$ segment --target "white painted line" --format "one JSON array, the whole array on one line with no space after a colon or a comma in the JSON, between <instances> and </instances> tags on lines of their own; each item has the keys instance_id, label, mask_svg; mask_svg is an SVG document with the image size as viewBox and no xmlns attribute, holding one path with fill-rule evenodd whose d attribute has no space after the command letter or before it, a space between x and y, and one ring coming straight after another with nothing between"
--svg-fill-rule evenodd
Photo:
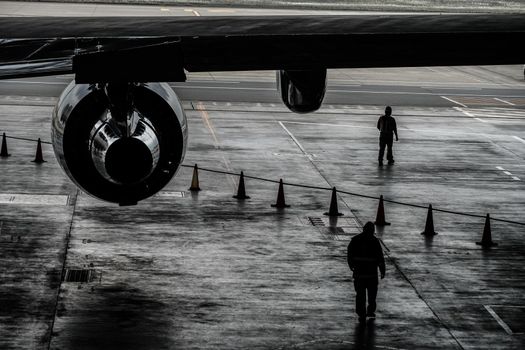
<instances>
[{"instance_id":1,"label":"white painted line","mask_svg":"<svg viewBox=\"0 0 525 350\"><path fill-rule=\"evenodd\" d=\"M509 326L502 320L490 306L486 305L483 305L492 316L500 325L509 335L512 335L513 333Z\"/></svg>"},{"instance_id":2,"label":"white painted line","mask_svg":"<svg viewBox=\"0 0 525 350\"><path fill-rule=\"evenodd\" d=\"M520 181L520 178L515 176L513 176L512 179L518 181Z\"/></svg>"},{"instance_id":3,"label":"white painted line","mask_svg":"<svg viewBox=\"0 0 525 350\"><path fill-rule=\"evenodd\" d=\"M313 162L313 159L310 154L308 154L301 144L299 142L294 136L284 125L280 120L279 122L278 122L285 131L292 139L300 149L303 153L309 160Z\"/></svg>"},{"instance_id":4,"label":"white painted line","mask_svg":"<svg viewBox=\"0 0 525 350\"><path fill-rule=\"evenodd\" d=\"M192 10L192 13L196 16L201 16L199 12L195 10Z\"/></svg>"},{"instance_id":5,"label":"white painted line","mask_svg":"<svg viewBox=\"0 0 525 350\"><path fill-rule=\"evenodd\" d=\"M368 129L378 129L375 127L369 126L371 127L353 125L347 124L331 124L327 123L309 122L286 121L285 121L285 123L290 124L310 125L328 126L333 127L345 127L349 128Z\"/></svg>"},{"instance_id":6,"label":"white painted line","mask_svg":"<svg viewBox=\"0 0 525 350\"><path fill-rule=\"evenodd\" d=\"M170 84L170 86L176 88L197 89L211 89L232 90L247 90L262 91L266 90L267 91L275 91L275 89L273 88L261 88L241 87L235 87L215 86L198 86L182 85L178 85Z\"/></svg>"},{"instance_id":7,"label":"white painted line","mask_svg":"<svg viewBox=\"0 0 525 350\"><path fill-rule=\"evenodd\" d=\"M495 98L493 99L510 105L514 106L516 105L508 101L500 99L501 98Z\"/></svg>"},{"instance_id":8,"label":"white painted line","mask_svg":"<svg viewBox=\"0 0 525 350\"><path fill-rule=\"evenodd\" d=\"M168 8L160 8L160 11L164 12L168 12L171 10Z\"/></svg>"},{"instance_id":9,"label":"white painted line","mask_svg":"<svg viewBox=\"0 0 525 350\"><path fill-rule=\"evenodd\" d=\"M479 118L475 117L474 119L479 121L483 123L488 123L488 122Z\"/></svg>"},{"instance_id":10,"label":"white painted line","mask_svg":"<svg viewBox=\"0 0 525 350\"><path fill-rule=\"evenodd\" d=\"M463 104L452 99L448 98L444 96L439 96L442 98L447 100L451 102L459 105L465 108L469 108L467 106Z\"/></svg>"},{"instance_id":11,"label":"white painted line","mask_svg":"<svg viewBox=\"0 0 525 350\"><path fill-rule=\"evenodd\" d=\"M513 174L508 171L503 171L503 173L507 175L512 176L512 175Z\"/></svg>"},{"instance_id":12,"label":"white painted line","mask_svg":"<svg viewBox=\"0 0 525 350\"><path fill-rule=\"evenodd\" d=\"M461 112L467 116L470 117L474 118L475 116L475 115L467 111L466 111L459 107L453 107L453 109L454 109Z\"/></svg>"},{"instance_id":13,"label":"white painted line","mask_svg":"<svg viewBox=\"0 0 525 350\"><path fill-rule=\"evenodd\" d=\"M519 137L515 136L513 136L515 139L525 144L525 140Z\"/></svg>"},{"instance_id":14,"label":"white painted line","mask_svg":"<svg viewBox=\"0 0 525 350\"><path fill-rule=\"evenodd\" d=\"M496 169L503 171L506 170L504 168L500 166L496 166Z\"/></svg>"}]
</instances>

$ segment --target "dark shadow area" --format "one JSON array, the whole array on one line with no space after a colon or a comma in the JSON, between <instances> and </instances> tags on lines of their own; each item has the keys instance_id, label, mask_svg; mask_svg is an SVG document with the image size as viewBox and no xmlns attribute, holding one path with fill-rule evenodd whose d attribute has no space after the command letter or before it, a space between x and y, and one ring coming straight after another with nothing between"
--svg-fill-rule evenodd
<instances>
[{"instance_id":1,"label":"dark shadow area","mask_svg":"<svg viewBox=\"0 0 525 350\"><path fill-rule=\"evenodd\" d=\"M89 302L76 299L75 310L67 310L68 304L61 302L58 307L57 318L63 317L67 318L70 312L74 314L71 320L67 320L64 329L55 329L53 335L50 348L87 349L167 349L177 347L170 340L167 335L177 334L177 329L172 326L168 316L172 311L163 302L151 299L140 290L124 285L118 285L109 287L97 287L88 294ZM89 288L89 284L82 288Z\"/></svg>"},{"instance_id":2,"label":"dark shadow area","mask_svg":"<svg viewBox=\"0 0 525 350\"><path fill-rule=\"evenodd\" d=\"M431 250L433 245L433 243L434 235L424 235L425 243L425 247L427 250Z\"/></svg>"},{"instance_id":3,"label":"dark shadow area","mask_svg":"<svg viewBox=\"0 0 525 350\"><path fill-rule=\"evenodd\" d=\"M347 348L351 349L374 349L375 343L375 319L369 319L364 323L357 323L355 327L354 336L354 345Z\"/></svg>"}]
</instances>

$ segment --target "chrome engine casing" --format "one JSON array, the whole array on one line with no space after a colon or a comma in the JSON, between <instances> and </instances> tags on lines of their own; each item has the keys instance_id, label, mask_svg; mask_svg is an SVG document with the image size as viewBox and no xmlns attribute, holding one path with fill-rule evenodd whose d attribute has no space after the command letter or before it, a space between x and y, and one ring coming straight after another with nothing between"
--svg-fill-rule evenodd
<instances>
[{"instance_id":1,"label":"chrome engine casing","mask_svg":"<svg viewBox=\"0 0 525 350\"><path fill-rule=\"evenodd\" d=\"M52 143L57 160L70 179L85 192L97 198L122 205L135 204L139 201L151 196L163 188L177 172L185 156L188 134L186 117L180 100L167 83L153 83L133 84L130 90L132 103L130 115L130 129L128 135L124 135L113 120L104 88L96 84L76 84L72 82L62 93L53 112L52 127Z\"/></svg>"}]
</instances>

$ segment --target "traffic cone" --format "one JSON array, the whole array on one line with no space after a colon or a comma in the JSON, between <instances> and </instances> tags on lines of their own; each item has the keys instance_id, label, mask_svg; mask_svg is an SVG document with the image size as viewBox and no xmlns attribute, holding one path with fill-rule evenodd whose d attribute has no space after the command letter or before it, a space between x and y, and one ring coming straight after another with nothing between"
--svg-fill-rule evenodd
<instances>
[{"instance_id":1,"label":"traffic cone","mask_svg":"<svg viewBox=\"0 0 525 350\"><path fill-rule=\"evenodd\" d=\"M492 241L491 232L490 217L487 213L483 232L483 233L481 242L476 242L477 245L481 245L482 247L486 248L494 246L497 246L498 244Z\"/></svg>"},{"instance_id":2,"label":"traffic cone","mask_svg":"<svg viewBox=\"0 0 525 350\"><path fill-rule=\"evenodd\" d=\"M3 133L2 142L1 150L0 153L0 157L8 157L11 155L8 152L7 148L6 135L7 134Z\"/></svg>"},{"instance_id":3,"label":"traffic cone","mask_svg":"<svg viewBox=\"0 0 525 350\"><path fill-rule=\"evenodd\" d=\"M37 147L35 159L32 161L39 164L42 163L46 162L43 158L41 144L41 139L39 138L37 143Z\"/></svg>"},{"instance_id":4,"label":"traffic cone","mask_svg":"<svg viewBox=\"0 0 525 350\"><path fill-rule=\"evenodd\" d=\"M191 185L189 189L191 191L200 191L198 173L198 167L196 163L194 166L194 167Z\"/></svg>"},{"instance_id":5,"label":"traffic cone","mask_svg":"<svg viewBox=\"0 0 525 350\"><path fill-rule=\"evenodd\" d=\"M336 187L333 187L332 192L330 207L328 212L324 213L324 215L331 216L342 216L343 214L338 211L337 196L337 194Z\"/></svg>"},{"instance_id":6,"label":"traffic cone","mask_svg":"<svg viewBox=\"0 0 525 350\"><path fill-rule=\"evenodd\" d=\"M382 226L391 225L391 223L387 222L386 223L385 216L383 200L383 195L380 195L380 198L376 216L376 219L374 223L377 226Z\"/></svg>"},{"instance_id":7,"label":"traffic cone","mask_svg":"<svg viewBox=\"0 0 525 350\"><path fill-rule=\"evenodd\" d=\"M246 195L245 188L243 171L241 171L237 194L232 197L241 200L248 199L251 197L247 196Z\"/></svg>"},{"instance_id":8,"label":"traffic cone","mask_svg":"<svg viewBox=\"0 0 525 350\"><path fill-rule=\"evenodd\" d=\"M434 231L433 217L432 210L432 206L433 205L429 204L427 216L426 220L425 229L421 234L428 236L432 236L438 234L438 233Z\"/></svg>"},{"instance_id":9,"label":"traffic cone","mask_svg":"<svg viewBox=\"0 0 525 350\"><path fill-rule=\"evenodd\" d=\"M276 204L272 204L271 207L280 208L286 208L291 206L286 204L285 203L285 198L284 194L283 183L282 179L280 179L279 184L278 193L277 197Z\"/></svg>"}]
</instances>

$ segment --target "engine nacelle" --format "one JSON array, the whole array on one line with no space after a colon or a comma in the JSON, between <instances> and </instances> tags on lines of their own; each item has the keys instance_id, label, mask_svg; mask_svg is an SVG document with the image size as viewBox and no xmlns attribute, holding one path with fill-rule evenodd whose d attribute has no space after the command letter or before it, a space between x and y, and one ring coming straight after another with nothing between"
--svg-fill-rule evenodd
<instances>
[{"instance_id":1,"label":"engine nacelle","mask_svg":"<svg viewBox=\"0 0 525 350\"><path fill-rule=\"evenodd\" d=\"M277 83L283 103L292 111L298 113L306 113L315 111L320 108L326 91L326 69L319 69L315 70L283 70L277 71Z\"/></svg>"},{"instance_id":2,"label":"engine nacelle","mask_svg":"<svg viewBox=\"0 0 525 350\"><path fill-rule=\"evenodd\" d=\"M124 93L126 101L130 101L129 106L122 111L117 107L118 97L113 100L109 97L107 86L92 84L76 84L72 82L63 92L54 110L52 125L52 141L57 160L70 179L85 192L97 198L122 205L129 205L151 196L163 188L177 172L185 156L187 140L187 123L183 108L176 94L167 83L128 84Z\"/></svg>"}]
</instances>

